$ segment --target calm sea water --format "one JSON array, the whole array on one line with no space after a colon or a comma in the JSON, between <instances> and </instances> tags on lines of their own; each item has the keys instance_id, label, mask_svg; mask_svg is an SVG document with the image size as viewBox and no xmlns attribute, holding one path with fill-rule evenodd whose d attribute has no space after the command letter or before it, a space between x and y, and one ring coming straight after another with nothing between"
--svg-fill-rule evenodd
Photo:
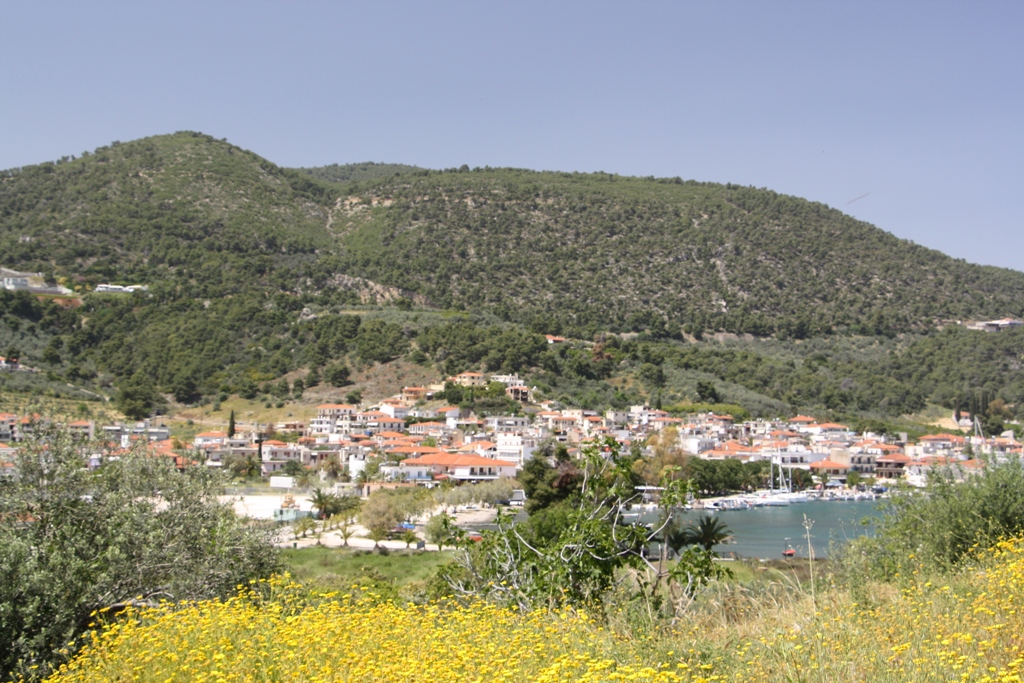
<instances>
[{"instance_id":1,"label":"calm sea water","mask_svg":"<svg viewBox=\"0 0 1024 683\"><path fill-rule=\"evenodd\" d=\"M792 545L799 557L809 557L807 532L804 526L805 518L813 524L810 530L810 541L816 557L825 557L831 542L843 543L855 537L874 532L874 523L881 515L880 507L887 501L813 501L805 503L796 503L786 507L761 507L745 510L712 512L732 531L733 538L730 543L717 546L714 550L724 555L731 553L744 557L780 558L787 545ZM693 520L703 512L691 511L680 516L685 520Z\"/></svg>"},{"instance_id":2,"label":"calm sea water","mask_svg":"<svg viewBox=\"0 0 1024 683\"><path fill-rule=\"evenodd\" d=\"M832 542L841 544L853 538L874 532L874 523L881 515L881 507L887 501L827 501L813 500L806 503L796 503L786 507L759 507L746 510L724 511L708 513L717 517L729 528L733 537L729 543L716 546L715 550L724 556L733 553L737 556L770 559L782 557L782 552L790 545L797 551L797 557L809 557L807 532L804 526L805 516L811 522L810 541L816 557L825 557ZM697 510L679 514L681 521L694 520L705 512ZM647 523L656 523L659 518L657 513L649 513L641 519ZM525 521L526 515L520 511L516 521ZM494 529L493 525L479 525L476 529Z\"/></svg>"}]
</instances>

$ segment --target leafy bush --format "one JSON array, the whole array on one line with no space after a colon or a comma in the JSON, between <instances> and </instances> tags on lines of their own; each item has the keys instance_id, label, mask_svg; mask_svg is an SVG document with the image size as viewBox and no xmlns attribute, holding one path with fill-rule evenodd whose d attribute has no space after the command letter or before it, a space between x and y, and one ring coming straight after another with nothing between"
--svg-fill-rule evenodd
<instances>
[{"instance_id":1,"label":"leafy bush","mask_svg":"<svg viewBox=\"0 0 1024 683\"><path fill-rule=\"evenodd\" d=\"M945 571L959 564L978 547L990 547L998 541L1024 532L1024 466L1019 458L1013 457L1002 463L990 458L981 472L967 472L957 463L933 471L924 491L905 490L893 495L889 509L880 523L876 537L859 539L850 549L850 553L867 552L874 568L886 575L894 574L912 560Z\"/></svg>"},{"instance_id":2,"label":"leafy bush","mask_svg":"<svg viewBox=\"0 0 1024 683\"><path fill-rule=\"evenodd\" d=\"M136 450L105 459L96 470L86 469L85 453L102 449L85 447L65 433L52 432L18 450L13 477L0 485L0 675L53 664L68 641L87 627L94 610L119 610L131 603L200 599L231 594L237 584L272 574L279 566L270 533L250 527L217 501L222 479L207 468L191 468L182 473L175 470L173 460Z\"/></svg>"}]
</instances>

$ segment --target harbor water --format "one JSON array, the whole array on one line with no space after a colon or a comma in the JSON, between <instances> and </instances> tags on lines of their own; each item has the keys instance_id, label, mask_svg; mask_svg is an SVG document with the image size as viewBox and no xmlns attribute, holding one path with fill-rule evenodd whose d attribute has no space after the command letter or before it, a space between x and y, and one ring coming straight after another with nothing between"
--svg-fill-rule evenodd
<instances>
[{"instance_id":1,"label":"harbor water","mask_svg":"<svg viewBox=\"0 0 1024 683\"><path fill-rule=\"evenodd\" d=\"M808 502L796 503L783 507L765 506L739 510L708 511L696 510L679 513L677 518L682 523L693 522L703 514L713 515L728 527L731 537L728 543L716 546L714 550L724 557L730 556L766 559L782 559L784 550L791 547L799 558L809 557L808 532L804 525L805 519L811 523L810 544L817 558L825 558L832 544L842 544L858 536L874 533L875 523L881 515L885 500L824 500L812 499ZM660 523L660 513L648 512L637 515L643 524L656 524ZM472 530L494 530L494 524L473 525ZM518 523L526 520L526 513L520 511L514 518Z\"/></svg>"},{"instance_id":2,"label":"harbor water","mask_svg":"<svg viewBox=\"0 0 1024 683\"><path fill-rule=\"evenodd\" d=\"M791 545L798 557L808 557L808 532L804 525L806 520L813 523L810 529L810 541L815 557L825 557L832 542L842 544L855 537L874 533L875 523L882 514L881 509L887 500L835 501L813 499L809 502L797 503L784 507L758 507L749 509L716 511L711 513L727 526L733 537L729 543L716 546L715 550L724 557L733 552L736 556L770 559L783 557L782 552ZM694 510L680 514L681 521L695 521L704 511Z\"/></svg>"}]
</instances>

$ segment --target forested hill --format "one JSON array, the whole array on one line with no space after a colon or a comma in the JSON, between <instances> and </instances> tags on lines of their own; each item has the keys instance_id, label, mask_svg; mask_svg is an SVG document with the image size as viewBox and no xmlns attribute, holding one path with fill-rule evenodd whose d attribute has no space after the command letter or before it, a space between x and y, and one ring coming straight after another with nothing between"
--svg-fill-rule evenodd
<instances>
[{"instance_id":1,"label":"forested hill","mask_svg":"<svg viewBox=\"0 0 1024 683\"><path fill-rule=\"evenodd\" d=\"M280 168L252 153L202 134L186 132L100 147L94 153L0 173L0 266L66 276L71 284L134 280L149 283L171 278L185 284L201 282L213 287L212 295L226 279L253 280L255 275L246 264L259 256L292 262L332 246L326 227L335 191L296 171Z\"/></svg>"},{"instance_id":2,"label":"forested hill","mask_svg":"<svg viewBox=\"0 0 1024 683\"><path fill-rule=\"evenodd\" d=\"M484 308L547 331L633 330L690 325L692 329L801 337L829 332L886 333L926 328L937 321L1024 314L1024 273L974 265L913 244L825 206L765 190L678 180L629 178L603 174L540 173L516 170L463 170L459 172L422 172L392 177L358 188L347 202L347 216L336 224L343 249L338 268L354 271L376 281L420 292L443 306Z\"/></svg>"},{"instance_id":3,"label":"forested hill","mask_svg":"<svg viewBox=\"0 0 1024 683\"><path fill-rule=\"evenodd\" d=\"M1024 273L972 265L904 241L825 206L763 190L679 180L491 169L433 171L384 163L288 170L228 143L199 133L184 132L102 147L81 157L0 172L0 267L38 273L83 295L79 307L0 289L0 354L19 357L42 373L0 373L0 390L63 392L81 386L80 396L116 395L125 414L145 416L164 393L185 404L225 395L299 397L323 377L343 386L349 374L401 359L446 375L470 369L524 373L548 397L595 409L639 401L705 399L697 387L717 380L721 397L771 415L793 408L904 414L936 401L949 408L985 395L1024 407L1020 333L978 339L973 331L950 327L941 335L926 333L941 321L1024 315ZM750 341L689 343L718 331L746 332L775 341ZM148 285L133 295L89 293L98 283ZM561 334L584 341L550 347L539 333ZM645 332L634 339L600 332Z\"/></svg>"},{"instance_id":4,"label":"forested hill","mask_svg":"<svg viewBox=\"0 0 1024 683\"><path fill-rule=\"evenodd\" d=\"M541 331L589 337L596 331L651 331L655 336L720 331L798 338L834 333L881 334L923 330L942 321L1024 314L1024 273L969 264L902 240L826 206L764 190L678 180L496 169L431 171L403 165L366 163L296 170L281 168L250 152L201 134L184 132L100 148L94 154L0 173L0 266L51 273L83 287L110 280L173 284L179 293L216 297L246 289L299 292L351 285L353 277L407 291L417 302L490 312Z\"/></svg>"}]
</instances>

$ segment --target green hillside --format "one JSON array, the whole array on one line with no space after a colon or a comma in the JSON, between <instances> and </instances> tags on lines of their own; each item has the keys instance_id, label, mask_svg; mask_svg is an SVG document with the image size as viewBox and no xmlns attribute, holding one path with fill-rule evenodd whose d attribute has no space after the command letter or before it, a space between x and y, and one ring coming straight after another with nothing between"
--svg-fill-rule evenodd
<instances>
[{"instance_id":1,"label":"green hillside","mask_svg":"<svg viewBox=\"0 0 1024 683\"><path fill-rule=\"evenodd\" d=\"M967 264L904 241L824 206L763 190L677 180L495 169L432 171L392 164L356 164L290 171L211 136L184 132L103 147L88 155L0 173L0 266L38 273L83 295L81 307L69 308L19 292L0 291L0 354L16 351L41 374L0 377L0 390L82 398L110 395L139 410L161 404L161 393L188 404L234 393L269 403L297 400L312 382L346 383L347 373L402 358L442 375L473 369L524 373L546 397L597 409L645 400L674 404L703 400L713 384L719 399L767 416L800 409L882 417L914 412L933 402L949 407L993 400L1004 418L1024 405L1024 333L985 335L953 326L936 333L945 321L1024 314L1024 273ZM104 282L148 285L148 291L130 296L90 292ZM499 395L463 397L467 405L486 412L512 408ZM540 333L564 334L581 341L549 348Z\"/></svg>"},{"instance_id":2,"label":"green hillside","mask_svg":"<svg viewBox=\"0 0 1024 683\"><path fill-rule=\"evenodd\" d=\"M1024 314L1024 274L972 265L905 241L820 204L753 188L592 174L541 173L511 170L479 170L398 176L359 188L339 226L343 249L338 268L357 271L375 281L419 292L445 307L482 308L549 332L563 330L588 336L598 329L635 330L666 327L671 334L687 323L691 328L800 338L829 333L885 333L925 329L938 321Z\"/></svg>"},{"instance_id":3,"label":"green hillside","mask_svg":"<svg viewBox=\"0 0 1024 683\"><path fill-rule=\"evenodd\" d=\"M103 147L81 158L11 170L0 174L0 253L5 266L64 275L77 282L173 279L183 273L198 282L210 280L202 273L227 269L211 278L222 283L248 257L265 256L280 262L283 256L307 256L331 245L326 227L333 192L298 172L280 168L254 154L204 135L185 132ZM252 274L238 273L239 280Z\"/></svg>"}]
</instances>

